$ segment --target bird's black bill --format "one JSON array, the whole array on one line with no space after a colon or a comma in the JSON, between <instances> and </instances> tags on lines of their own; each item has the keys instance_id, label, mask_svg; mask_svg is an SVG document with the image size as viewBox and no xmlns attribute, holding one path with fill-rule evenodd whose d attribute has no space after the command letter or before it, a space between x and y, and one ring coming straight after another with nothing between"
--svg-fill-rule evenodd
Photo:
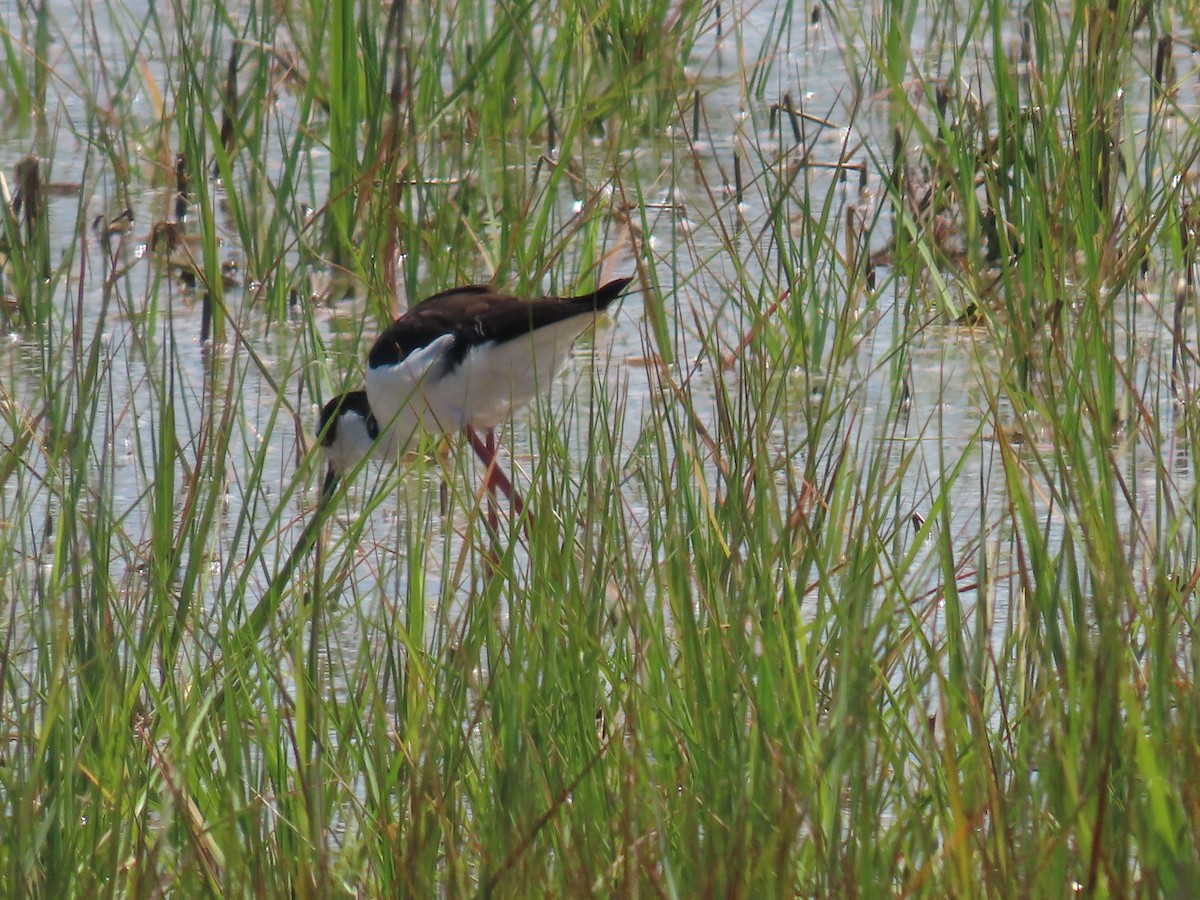
<instances>
[{"instance_id":1,"label":"bird's black bill","mask_svg":"<svg viewBox=\"0 0 1200 900\"><path fill-rule=\"evenodd\" d=\"M330 500L338 484L340 478L339 474L333 466L329 466L321 488L321 500L322 504Z\"/></svg>"}]
</instances>

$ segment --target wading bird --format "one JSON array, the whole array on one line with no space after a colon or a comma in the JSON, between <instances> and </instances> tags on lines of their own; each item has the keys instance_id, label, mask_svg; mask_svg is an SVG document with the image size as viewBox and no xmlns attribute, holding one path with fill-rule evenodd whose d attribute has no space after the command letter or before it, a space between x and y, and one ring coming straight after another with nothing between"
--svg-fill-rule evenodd
<instances>
[{"instance_id":1,"label":"wading bird","mask_svg":"<svg viewBox=\"0 0 1200 900\"><path fill-rule=\"evenodd\" d=\"M626 290L630 277L609 282L593 292L578 296L525 299L499 294L483 284L460 287L436 294L410 309L379 336L369 354L365 391L353 391L331 399L321 412L320 433L329 469L324 490L331 493L339 475L349 470L368 454L387 460L415 447L416 436L422 431L435 435L463 431L487 470L486 486L504 493L520 516L523 505L497 463L494 430L514 412L528 404L539 390L547 386L564 365L573 344L603 310Z\"/></svg>"}]
</instances>

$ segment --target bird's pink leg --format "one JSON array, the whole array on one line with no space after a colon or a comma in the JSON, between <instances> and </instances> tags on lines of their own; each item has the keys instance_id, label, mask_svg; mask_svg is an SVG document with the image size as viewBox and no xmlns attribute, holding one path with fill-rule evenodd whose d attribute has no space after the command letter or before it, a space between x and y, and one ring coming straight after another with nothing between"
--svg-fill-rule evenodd
<instances>
[{"instance_id":1,"label":"bird's pink leg","mask_svg":"<svg viewBox=\"0 0 1200 900\"><path fill-rule=\"evenodd\" d=\"M467 426L465 432L477 456L486 468L485 485L493 494L498 489L510 501L517 516L521 516L524 510L524 503L515 490L510 480L501 468L497 459L494 430L487 430L487 441L482 440L472 427Z\"/></svg>"},{"instance_id":2,"label":"bird's pink leg","mask_svg":"<svg viewBox=\"0 0 1200 900\"><path fill-rule=\"evenodd\" d=\"M484 442L486 450L492 462L486 465L485 476L485 486L488 492L488 522L492 535L499 536L499 517L496 499L496 486L493 482L493 474L498 473L502 479L505 474L499 469L496 457L496 443L494 429L489 428L486 432Z\"/></svg>"}]
</instances>

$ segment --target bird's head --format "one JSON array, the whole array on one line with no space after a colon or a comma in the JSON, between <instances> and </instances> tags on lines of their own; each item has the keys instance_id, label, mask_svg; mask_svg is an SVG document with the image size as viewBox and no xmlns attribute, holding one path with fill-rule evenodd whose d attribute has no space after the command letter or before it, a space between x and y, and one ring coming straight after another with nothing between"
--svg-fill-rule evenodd
<instances>
[{"instance_id":1,"label":"bird's head","mask_svg":"<svg viewBox=\"0 0 1200 900\"><path fill-rule=\"evenodd\" d=\"M327 490L331 490L338 476L353 469L365 458L370 455L379 433L378 424L369 404L365 391L359 390L337 395L325 404L320 415L318 433L323 454L329 466L329 475L326 480Z\"/></svg>"}]
</instances>

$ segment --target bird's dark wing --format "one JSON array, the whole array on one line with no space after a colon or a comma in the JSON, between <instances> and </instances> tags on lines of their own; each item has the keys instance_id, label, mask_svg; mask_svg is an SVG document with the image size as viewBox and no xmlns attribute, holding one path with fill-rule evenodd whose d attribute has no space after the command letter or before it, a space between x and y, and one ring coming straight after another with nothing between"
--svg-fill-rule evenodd
<instances>
[{"instance_id":1,"label":"bird's dark wing","mask_svg":"<svg viewBox=\"0 0 1200 900\"><path fill-rule=\"evenodd\" d=\"M454 334L455 340L447 360L452 365L461 361L473 346L492 342L501 343L527 335L539 329L573 317L603 309L623 292L631 279L618 279L591 293L574 297L549 297L527 300L495 292L483 285L473 285L451 289L432 296L415 306L397 320L380 335L369 354L368 363L372 368L396 364L415 351L446 334Z\"/></svg>"}]
</instances>

